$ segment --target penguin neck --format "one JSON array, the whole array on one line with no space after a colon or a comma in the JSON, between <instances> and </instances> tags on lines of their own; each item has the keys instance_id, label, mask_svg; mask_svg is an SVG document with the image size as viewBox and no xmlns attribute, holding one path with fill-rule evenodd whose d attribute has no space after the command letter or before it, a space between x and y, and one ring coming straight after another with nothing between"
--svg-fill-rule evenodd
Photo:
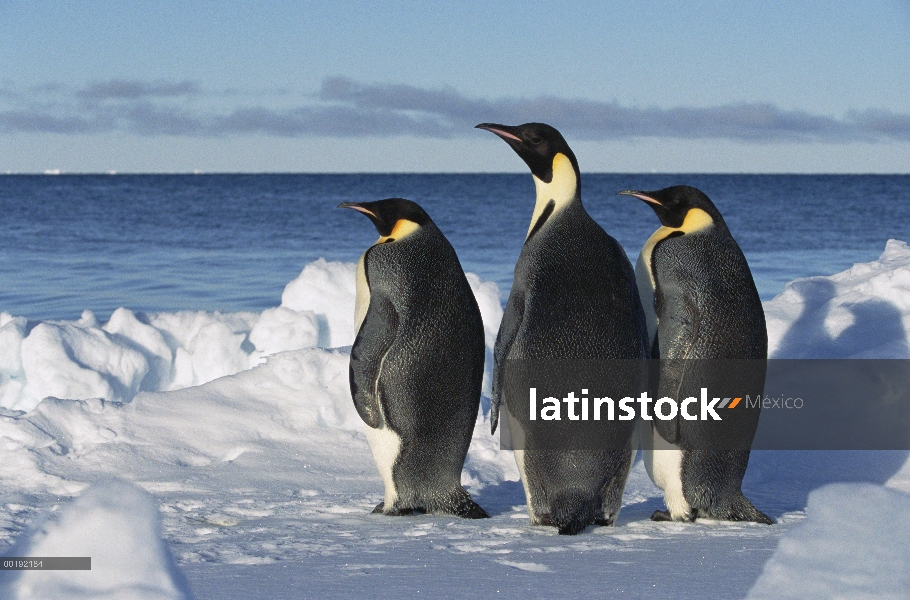
<instances>
[{"instance_id":1,"label":"penguin neck","mask_svg":"<svg viewBox=\"0 0 910 600\"><path fill-rule=\"evenodd\" d=\"M654 304L656 285L656 280L653 267L652 254L657 244L671 235L678 232L687 235L709 230L715 225L713 218L702 209L695 208L688 211L680 227L660 226L649 238L642 249L635 267L636 281L646 318L649 338L649 343L653 344L658 322Z\"/></svg>"},{"instance_id":2,"label":"penguin neck","mask_svg":"<svg viewBox=\"0 0 910 600\"><path fill-rule=\"evenodd\" d=\"M400 240L412 234L420 228L420 225L412 221L405 219L400 219L396 221L389 235L379 237L375 244L379 244L392 242Z\"/></svg>"},{"instance_id":3,"label":"penguin neck","mask_svg":"<svg viewBox=\"0 0 910 600\"><path fill-rule=\"evenodd\" d=\"M551 182L545 182L533 174L536 191L536 202L526 238L530 237L531 233L542 226L541 218L544 217L544 221L554 216L576 200L580 200L578 176L570 159L565 154L559 153L553 158ZM553 207L549 208L552 201Z\"/></svg>"}]
</instances>

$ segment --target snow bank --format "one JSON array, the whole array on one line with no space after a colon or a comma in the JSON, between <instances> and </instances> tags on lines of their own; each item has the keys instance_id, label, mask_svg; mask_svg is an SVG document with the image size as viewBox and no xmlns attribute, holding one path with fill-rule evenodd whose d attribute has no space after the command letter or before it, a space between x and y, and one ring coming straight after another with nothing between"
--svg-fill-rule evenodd
<instances>
[{"instance_id":1,"label":"snow bank","mask_svg":"<svg viewBox=\"0 0 910 600\"><path fill-rule=\"evenodd\" d=\"M748 596L751 600L835 598L849 600L906 598L910 590L910 546L906 543L910 534L910 495L871 484L832 484L812 492L809 497L806 521L786 534Z\"/></svg>"},{"instance_id":2,"label":"snow bank","mask_svg":"<svg viewBox=\"0 0 910 600\"><path fill-rule=\"evenodd\" d=\"M764 305L767 320L770 355L774 358L910 358L910 250L906 242L889 240L879 260L855 265L849 269L831 276L798 279L788 284L784 292Z\"/></svg>"},{"instance_id":3,"label":"snow bank","mask_svg":"<svg viewBox=\"0 0 910 600\"><path fill-rule=\"evenodd\" d=\"M360 431L362 424L354 408L348 388L348 354L340 351L312 348L270 356L264 365L199 386L169 392L141 393L130 403L111 402L100 399L74 400L47 398L28 414L0 415L0 437L4 456L0 464L0 478L17 482L18 488L47 489L69 496L82 488L78 483L82 476L50 469L47 463L61 457L72 463L107 446L117 453L117 463L103 466L101 471L112 475L148 462L161 466L202 466L228 461L270 442L299 442L309 433L313 444L327 429L336 432L332 445L350 438L350 432Z\"/></svg>"},{"instance_id":4,"label":"snow bank","mask_svg":"<svg viewBox=\"0 0 910 600\"><path fill-rule=\"evenodd\" d=\"M310 347L338 347L352 344L355 288L355 264L319 260L304 267L299 277L285 287L281 305L258 314L250 312L229 313L190 311L171 313L138 313L119 307L102 325L89 310L76 322L37 322L0 312L0 407L28 412L46 397L74 399L101 398L110 401L129 402L141 391L170 391L198 385L257 366L267 355ZM484 317L488 348L492 349L502 312L497 284L468 275Z\"/></svg>"},{"instance_id":5,"label":"snow bank","mask_svg":"<svg viewBox=\"0 0 910 600\"><path fill-rule=\"evenodd\" d=\"M281 299L281 306L294 311L309 311L318 316L318 345L322 347L333 347L348 346L353 343L355 334L353 318L355 305L356 263L329 262L323 259L318 260L305 266L300 275L286 286Z\"/></svg>"},{"instance_id":6,"label":"snow bank","mask_svg":"<svg viewBox=\"0 0 910 600\"><path fill-rule=\"evenodd\" d=\"M71 471L84 460L91 460L93 477L145 471L158 472L166 468L205 467L233 461L244 454L274 455L272 444L293 448L295 454L317 462L315 456L324 456L327 469L337 474L341 467L335 464L340 452L347 466L375 474L361 422L351 399L348 378L349 353L343 349L309 348L271 355L264 364L202 385L168 392L140 393L129 404L98 399L74 400L47 398L26 414L0 414L0 451L0 482L13 483L15 488L31 492L45 490L61 495L72 495L83 489L86 473ZM478 489L491 482L518 478L511 455L499 451L499 439L490 434L486 415L478 419L464 483ZM97 457L106 452L113 454L110 462Z\"/></svg>"},{"instance_id":7,"label":"snow bank","mask_svg":"<svg viewBox=\"0 0 910 600\"><path fill-rule=\"evenodd\" d=\"M0 582L2 595L11 599L56 598L80 599L171 600L192 598L187 582L177 568L167 547L160 537L160 526L157 505L151 496L132 484L118 480L108 480L94 485L57 515L35 529L6 553L10 556L48 557L59 556L91 557L91 571L31 571L7 572Z\"/></svg>"},{"instance_id":8,"label":"snow bank","mask_svg":"<svg viewBox=\"0 0 910 600\"><path fill-rule=\"evenodd\" d=\"M382 485L348 390L348 349L293 346L344 343L342 304L353 299L353 266L317 260L289 285L281 305L258 314L185 312L142 315L121 308L104 324L87 312L80 321L39 323L0 313L0 397L4 406L32 407L27 413L0 408L0 541L8 543L41 512L111 475L126 478L157 495L164 534L181 564L259 564L286 560L312 568L314 556L354 564L376 551L378 538L391 549L389 563L401 564L398 548L427 534L433 542L414 550L414 557L436 556L444 565L463 553L484 553L506 563L570 573L551 557L564 556L575 565L581 552L595 552L585 559L628 571L627 581L640 582L642 571L617 552L648 551L679 556L682 562L638 561L634 564L668 564L670 579L682 563L697 566L681 597L695 597L709 572L702 560L710 554L742 580L741 597L762 563L754 558L747 569L729 560L744 548L763 552L810 507L805 525L788 535L753 591L755 597L780 597L783 587L801 597L834 589L858 590L855 597L906 588L906 498L900 492L865 483L817 488L837 481L862 480L910 490L910 470L905 453L754 453L746 481L747 495L779 521L775 527L702 521L694 524L651 523L647 518L663 501L638 463L627 487L623 522L569 546L552 532L525 527L524 497L514 459L490 433L486 406L478 418L461 481L494 519L480 524L429 519L386 520L369 514L382 495ZM803 280L834 288L823 303L801 293L798 281L767 305L773 349L780 355L842 350L847 355L894 350L905 332L910 299L904 298L910 251L905 244L890 241L882 260L829 277ZM153 577L165 596L185 593L160 545L154 523L136 506L149 499L131 488L129 492L88 492L70 508L88 507L76 517L63 517L26 542L36 544L98 529L109 539L125 505L136 522L124 537L135 541L143 530L145 553L135 572L123 570L124 586ZM502 312L498 287L468 275L484 319L489 350ZM899 313L896 336L862 315L867 304L886 303ZM826 338L815 331L843 309L855 319ZM55 397L40 399L42 386L61 385ZM79 594L105 597L98 588L76 588ZM91 396L63 400L78 388ZM331 301L319 305L323 288ZM499 586L501 570L491 579Z\"/></svg>"}]
</instances>

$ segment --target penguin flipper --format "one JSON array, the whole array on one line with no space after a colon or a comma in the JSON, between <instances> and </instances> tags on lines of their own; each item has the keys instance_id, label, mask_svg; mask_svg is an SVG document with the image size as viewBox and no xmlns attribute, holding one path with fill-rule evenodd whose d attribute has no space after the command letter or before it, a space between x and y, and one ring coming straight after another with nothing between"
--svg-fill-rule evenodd
<instances>
[{"instance_id":1,"label":"penguin flipper","mask_svg":"<svg viewBox=\"0 0 910 600\"><path fill-rule=\"evenodd\" d=\"M684 397L683 390L687 380L687 369L691 368L689 357L699 333L699 313L697 305L697 290L686 287L683 294L675 290L668 297L675 298L676 302L666 302L667 292L662 290L657 296L657 310L660 321L660 332L656 333L652 347L652 356L659 356L656 398L667 397L680 399ZM664 440L673 444L679 444L681 437L680 431L681 415L669 421L655 419L653 426ZM680 288L669 283L667 287Z\"/></svg>"},{"instance_id":2,"label":"penguin flipper","mask_svg":"<svg viewBox=\"0 0 910 600\"><path fill-rule=\"evenodd\" d=\"M364 422L371 428L378 428L383 425L378 386L382 362L395 340L399 321L397 313L389 300L376 294L371 297L369 307L351 350L349 373L351 391L356 410Z\"/></svg>"},{"instance_id":3,"label":"penguin flipper","mask_svg":"<svg viewBox=\"0 0 910 600\"><path fill-rule=\"evenodd\" d=\"M503 391L503 373L504 363L523 321L525 307L524 294L519 288L513 287L506 306L494 349L494 362L490 416L491 422L491 433L495 433L498 423Z\"/></svg>"}]
</instances>

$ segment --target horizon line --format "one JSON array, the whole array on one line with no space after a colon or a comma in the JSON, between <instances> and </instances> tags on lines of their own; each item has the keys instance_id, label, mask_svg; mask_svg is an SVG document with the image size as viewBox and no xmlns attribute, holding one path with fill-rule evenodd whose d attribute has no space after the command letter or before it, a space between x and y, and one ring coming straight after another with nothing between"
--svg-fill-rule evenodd
<instances>
[{"instance_id":1,"label":"horizon line","mask_svg":"<svg viewBox=\"0 0 910 600\"><path fill-rule=\"evenodd\" d=\"M188 176L199 175L376 175L515 175L528 174L528 171L517 170L513 171L216 171L198 170L176 171L123 171L115 170L93 171L67 171L60 169L46 169L39 171L0 171L0 176L99 176L176 175ZM582 175L740 175L797 176L815 176L819 175L834 176L909 176L910 172L884 171L658 171L654 170L642 171L585 171Z\"/></svg>"}]
</instances>

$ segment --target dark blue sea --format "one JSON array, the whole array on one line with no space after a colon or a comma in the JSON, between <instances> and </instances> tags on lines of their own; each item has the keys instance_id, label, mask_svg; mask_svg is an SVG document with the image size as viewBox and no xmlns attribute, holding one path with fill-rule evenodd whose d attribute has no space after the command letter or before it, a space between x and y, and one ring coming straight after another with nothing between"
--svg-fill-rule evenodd
<instances>
[{"instance_id":1,"label":"dark blue sea","mask_svg":"<svg viewBox=\"0 0 910 600\"><path fill-rule=\"evenodd\" d=\"M378 236L369 221L356 213L335 208L339 202L404 197L419 202L453 243L465 269L498 282L505 298L511 285L512 270L525 236L534 201L534 186L529 174L449 174L110 175L0 176L0 310L35 319L75 319L87 308L104 320L119 306L143 311L208 310L262 310L279 304L283 288L308 263L320 257L353 262ZM633 263L644 242L659 224L653 212L638 200L614 195L622 189L654 190L678 183L699 187L715 202L746 255L763 299L770 299L795 277L830 274L879 257L889 237L907 240L910 221L910 176L846 175L703 175L583 174L582 201L597 221L622 244Z\"/></svg>"}]
</instances>

